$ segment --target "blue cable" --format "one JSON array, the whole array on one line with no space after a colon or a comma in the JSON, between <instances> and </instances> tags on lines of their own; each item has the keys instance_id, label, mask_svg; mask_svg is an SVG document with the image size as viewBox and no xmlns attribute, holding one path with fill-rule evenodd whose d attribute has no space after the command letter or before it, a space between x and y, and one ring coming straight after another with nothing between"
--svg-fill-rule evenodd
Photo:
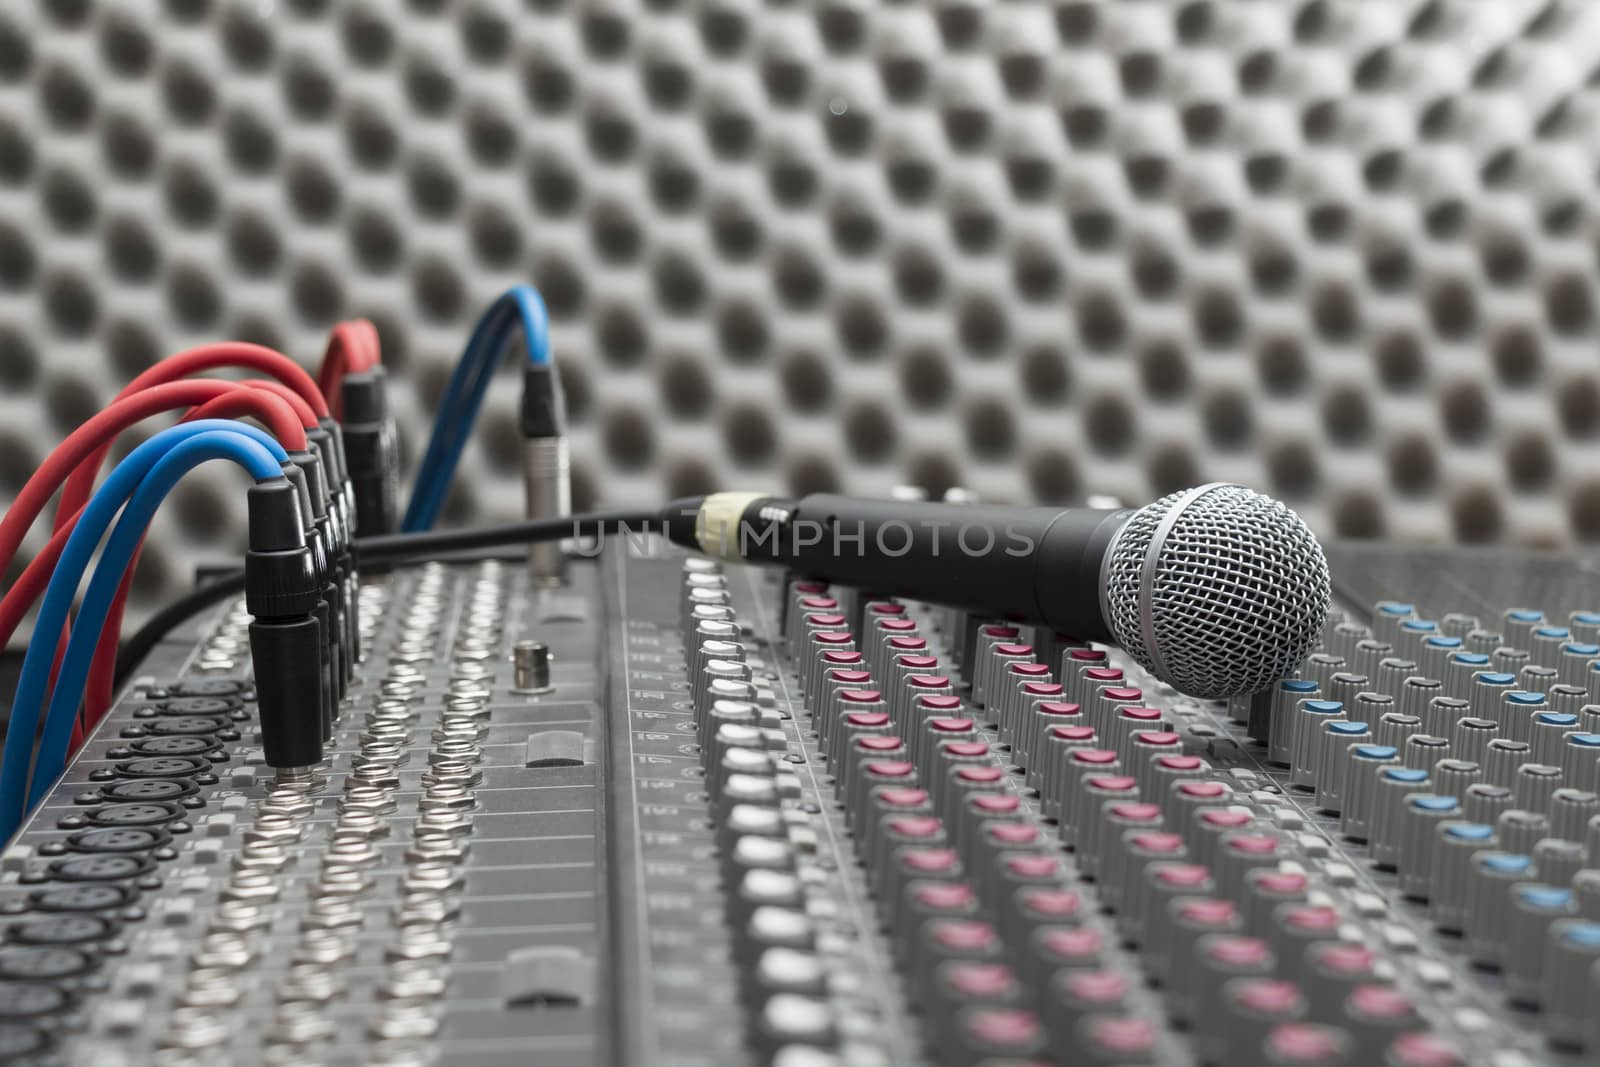
<instances>
[{"instance_id":1,"label":"blue cable","mask_svg":"<svg viewBox=\"0 0 1600 1067\"><path fill-rule=\"evenodd\" d=\"M480 317L447 384L402 524L403 532L429 530L435 522L505 346L513 329L520 326L530 366L542 366L551 363L548 310L538 292L529 285L517 285L503 294Z\"/></svg>"},{"instance_id":2,"label":"blue cable","mask_svg":"<svg viewBox=\"0 0 1600 1067\"><path fill-rule=\"evenodd\" d=\"M27 810L36 805L64 768L73 728L84 693L88 672L112 601L154 513L183 476L194 467L214 459L231 459L242 464L259 481L282 476L281 462L253 441L245 443L235 434L217 431L192 436L174 445L153 466L123 510L103 550L75 621L45 718L40 746L30 783Z\"/></svg>"},{"instance_id":3,"label":"blue cable","mask_svg":"<svg viewBox=\"0 0 1600 1067\"><path fill-rule=\"evenodd\" d=\"M41 601L35 632L45 638L28 643L13 702L11 719L0 756L0 840L9 839L20 825L34 740L58 642L50 637L61 632L82 574L116 512L164 456L177 445L203 434L229 439L228 453L260 477L279 475L287 454L268 433L243 423L221 419L195 421L170 428L145 441L117 465L89 501L69 537ZM76 687L81 698L82 682Z\"/></svg>"}]
</instances>

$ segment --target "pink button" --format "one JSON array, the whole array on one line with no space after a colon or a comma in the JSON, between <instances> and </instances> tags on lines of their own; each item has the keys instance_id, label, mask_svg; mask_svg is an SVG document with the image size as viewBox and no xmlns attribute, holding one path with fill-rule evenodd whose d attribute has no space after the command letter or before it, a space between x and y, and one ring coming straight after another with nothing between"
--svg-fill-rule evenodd
<instances>
[{"instance_id":1,"label":"pink button","mask_svg":"<svg viewBox=\"0 0 1600 1067\"><path fill-rule=\"evenodd\" d=\"M1111 764L1117 761L1117 754L1114 750L1100 749L1087 749L1082 748L1073 750L1071 758L1078 763L1097 765Z\"/></svg>"},{"instance_id":2,"label":"pink button","mask_svg":"<svg viewBox=\"0 0 1600 1067\"><path fill-rule=\"evenodd\" d=\"M882 631L894 633L905 633L915 631L918 626L914 620L903 618L886 618L878 621L876 625Z\"/></svg>"},{"instance_id":3,"label":"pink button","mask_svg":"<svg viewBox=\"0 0 1600 1067\"><path fill-rule=\"evenodd\" d=\"M1040 943L1048 952L1059 960L1081 963L1097 959L1103 949L1103 939L1096 929L1085 927L1054 927L1044 930L1040 935Z\"/></svg>"},{"instance_id":4,"label":"pink button","mask_svg":"<svg viewBox=\"0 0 1600 1067\"><path fill-rule=\"evenodd\" d=\"M1338 942L1327 942L1314 945L1312 949L1314 966L1344 976L1366 975L1372 973L1377 961L1377 953L1362 945Z\"/></svg>"},{"instance_id":5,"label":"pink button","mask_svg":"<svg viewBox=\"0 0 1600 1067\"><path fill-rule=\"evenodd\" d=\"M941 911L965 911L975 906L977 898L973 889L964 882L941 882L921 885L915 890L915 898L925 909Z\"/></svg>"},{"instance_id":6,"label":"pink button","mask_svg":"<svg viewBox=\"0 0 1600 1067\"><path fill-rule=\"evenodd\" d=\"M868 736L856 739L856 747L862 751L875 752L890 752L899 750L904 746L899 738L890 736Z\"/></svg>"},{"instance_id":7,"label":"pink button","mask_svg":"<svg viewBox=\"0 0 1600 1067\"><path fill-rule=\"evenodd\" d=\"M827 592L829 588L827 583L812 581L796 582L791 586L793 592L806 595L805 599L811 599Z\"/></svg>"},{"instance_id":8,"label":"pink button","mask_svg":"<svg viewBox=\"0 0 1600 1067\"><path fill-rule=\"evenodd\" d=\"M852 703L874 703L881 700L881 694L877 689L842 689L838 695L841 700Z\"/></svg>"},{"instance_id":9,"label":"pink button","mask_svg":"<svg viewBox=\"0 0 1600 1067\"><path fill-rule=\"evenodd\" d=\"M1456 1047L1444 1039L1428 1032L1410 1032L1398 1036L1391 1045L1389 1053L1390 1061L1398 1067L1460 1067L1465 1061Z\"/></svg>"},{"instance_id":10,"label":"pink button","mask_svg":"<svg viewBox=\"0 0 1600 1067\"><path fill-rule=\"evenodd\" d=\"M1050 731L1051 736L1070 742L1088 742L1094 739L1095 733L1092 727L1081 725L1053 726ZM1065 705L1076 709L1078 705ZM1076 710L1069 714L1077 714Z\"/></svg>"},{"instance_id":11,"label":"pink button","mask_svg":"<svg viewBox=\"0 0 1600 1067\"><path fill-rule=\"evenodd\" d=\"M1063 692L1063 688L1059 683L1039 681L1030 681L1023 684L1021 688L1024 693L1032 697L1041 697L1058 696Z\"/></svg>"},{"instance_id":12,"label":"pink button","mask_svg":"<svg viewBox=\"0 0 1600 1067\"><path fill-rule=\"evenodd\" d=\"M1180 835L1170 832L1153 831L1134 834L1129 840L1134 847L1144 852L1161 855L1172 854L1183 851L1184 843Z\"/></svg>"},{"instance_id":13,"label":"pink button","mask_svg":"<svg viewBox=\"0 0 1600 1067\"><path fill-rule=\"evenodd\" d=\"M1098 1009L1119 1003L1126 997L1131 985L1124 975L1110 971L1070 971L1062 984L1067 994L1080 1002L1095 1005Z\"/></svg>"},{"instance_id":14,"label":"pink button","mask_svg":"<svg viewBox=\"0 0 1600 1067\"><path fill-rule=\"evenodd\" d=\"M1202 781L1198 782L1184 782L1177 787L1184 795L1197 798L1208 799L1223 796L1226 792L1225 786L1219 782ZM1162 757L1163 760L1170 758L1182 758L1180 757Z\"/></svg>"},{"instance_id":15,"label":"pink button","mask_svg":"<svg viewBox=\"0 0 1600 1067\"><path fill-rule=\"evenodd\" d=\"M1051 673L1048 665L1040 663L1014 663L1009 666L1009 671L1013 676L1034 677L1046 677Z\"/></svg>"},{"instance_id":16,"label":"pink button","mask_svg":"<svg viewBox=\"0 0 1600 1067\"><path fill-rule=\"evenodd\" d=\"M1207 943L1206 953L1215 962L1230 967L1257 967L1268 963L1271 959L1271 950L1262 939L1247 937L1221 937Z\"/></svg>"},{"instance_id":17,"label":"pink button","mask_svg":"<svg viewBox=\"0 0 1600 1067\"><path fill-rule=\"evenodd\" d=\"M954 850L946 848L929 848L925 849L911 849L901 853L900 860L903 866L914 872L921 873L946 874L959 869L959 860Z\"/></svg>"},{"instance_id":18,"label":"pink button","mask_svg":"<svg viewBox=\"0 0 1600 1067\"><path fill-rule=\"evenodd\" d=\"M917 788L892 787L879 789L876 794L877 800L885 806L896 808L916 807L926 804L930 798L927 791Z\"/></svg>"},{"instance_id":19,"label":"pink button","mask_svg":"<svg viewBox=\"0 0 1600 1067\"><path fill-rule=\"evenodd\" d=\"M1308 879L1303 873L1288 871L1264 871L1253 879L1255 885L1270 893L1289 895L1303 893L1307 889Z\"/></svg>"},{"instance_id":20,"label":"pink button","mask_svg":"<svg viewBox=\"0 0 1600 1067\"><path fill-rule=\"evenodd\" d=\"M1145 802L1128 802L1112 804L1110 811L1113 816L1124 821L1133 822L1150 822L1159 820L1161 816L1161 811L1158 805Z\"/></svg>"},{"instance_id":21,"label":"pink button","mask_svg":"<svg viewBox=\"0 0 1600 1067\"><path fill-rule=\"evenodd\" d=\"M1262 979L1249 981L1230 987L1234 1001L1241 1006L1261 1015L1292 1016L1302 1011L1305 1001L1298 987L1287 981Z\"/></svg>"},{"instance_id":22,"label":"pink button","mask_svg":"<svg viewBox=\"0 0 1600 1067\"><path fill-rule=\"evenodd\" d=\"M1037 881L1049 879L1054 880L1060 877L1061 871L1058 859L1050 855L1019 855L1008 857L1005 862L1008 870L1014 877Z\"/></svg>"},{"instance_id":23,"label":"pink button","mask_svg":"<svg viewBox=\"0 0 1600 1067\"><path fill-rule=\"evenodd\" d=\"M953 756L963 758L974 758L989 755L989 746L987 742L971 741L946 741L940 746L943 751Z\"/></svg>"},{"instance_id":24,"label":"pink button","mask_svg":"<svg viewBox=\"0 0 1600 1067\"><path fill-rule=\"evenodd\" d=\"M890 638L887 643L889 647L899 651L921 651L927 648L926 638L913 636L898 636Z\"/></svg>"},{"instance_id":25,"label":"pink button","mask_svg":"<svg viewBox=\"0 0 1600 1067\"><path fill-rule=\"evenodd\" d=\"M915 766L908 761L874 761L865 764L866 773L872 777L881 778L901 778L915 775Z\"/></svg>"},{"instance_id":26,"label":"pink button","mask_svg":"<svg viewBox=\"0 0 1600 1067\"><path fill-rule=\"evenodd\" d=\"M1178 745L1181 741L1180 735L1172 732L1166 731L1141 730L1134 733L1134 741L1140 745L1152 747L1169 747ZM1172 756L1159 757L1162 761L1185 758Z\"/></svg>"},{"instance_id":27,"label":"pink button","mask_svg":"<svg viewBox=\"0 0 1600 1067\"><path fill-rule=\"evenodd\" d=\"M1169 864L1157 868L1154 877L1165 885L1181 888L1192 888L1207 885L1211 877L1208 869L1203 866L1191 864Z\"/></svg>"},{"instance_id":28,"label":"pink button","mask_svg":"<svg viewBox=\"0 0 1600 1067\"><path fill-rule=\"evenodd\" d=\"M1068 657L1075 663L1083 664L1104 662L1107 657L1107 653L1101 649L1081 648L1074 648L1069 650Z\"/></svg>"},{"instance_id":29,"label":"pink button","mask_svg":"<svg viewBox=\"0 0 1600 1067\"><path fill-rule=\"evenodd\" d=\"M978 1010L967 1016L965 1025L970 1035L981 1043L1002 1048L1029 1048L1041 1040L1042 1029L1038 1020L1032 1013L1021 1010L994 1010Z\"/></svg>"},{"instance_id":30,"label":"pink button","mask_svg":"<svg viewBox=\"0 0 1600 1067\"><path fill-rule=\"evenodd\" d=\"M853 642L853 637L848 631L816 631L811 636L813 643L828 645L843 645Z\"/></svg>"},{"instance_id":31,"label":"pink button","mask_svg":"<svg viewBox=\"0 0 1600 1067\"><path fill-rule=\"evenodd\" d=\"M1099 775L1089 777L1086 781L1086 785L1091 789L1103 792L1128 792L1136 789L1136 780L1128 776L1112 775Z\"/></svg>"},{"instance_id":32,"label":"pink button","mask_svg":"<svg viewBox=\"0 0 1600 1067\"><path fill-rule=\"evenodd\" d=\"M961 699L957 696L945 694L935 694L918 697L918 702L921 707L930 711L952 711L959 710L962 706Z\"/></svg>"},{"instance_id":33,"label":"pink button","mask_svg":"<svg viewBox=\"0 0 1600 1067\"><path fill-rule=\"evenodd\" d=\"M1230 900L1205 898L1185 901L1178 907L1178 914L1186 921L1199 925L1222 926L1232 925L1238 919L1238 909Z\"/></svg>"},{"instance_id":34,"label":"pink button","mask_svg":"<svg viewBox=\"0 0 1600 1067\"><path fill-rule=\"evenodd\" d=\"M875 728L888 725L889 717L886 713L878 712L856 712L848 714L845 718L847 723L854 726L866 728Z\"/></svg>"},{"instance_id":35,"label":"pink button","mask_svg":"<svg viewBox=\"0 0 1600 1067\"><path fill-rule=\"evenodd\" d=\"M1034 651L1033 645L1017 643L1003 643L995 646L994 651L998 654L1004 656L1031 656Z\"/></svg>"},{"instance_id":36,"label":"pink button","mask_svg":"<svg viewBox=\"0 0 1600 1067\"><path fill-rule=\"evenodd\" d=\"M1313 1064L1338 1058L1347 1048L1339 1031L1313 1024L1285 1023L1274 1028L1267 1038L1267 1046L1276 1059L1286 1064Z\"/></svg>"},{"instance_id":37,"label":"pink button","mask_svg":"<svg viewBox=\"0 0 1600 1067\"><path fill-rule=\"evenodd\" d=\"M822 659L826 662L840 664L852 664L862 662L862 652L856 650L830 649L822 652ZM857 672L865 674L867 672Z\"/></svg>"},{"instance_id":38,"label":"pink button","mask_svg":"<svg viewBox=\"0 0 1600 1067\"><path fill-rule=\"evenodd\" d=\"M929 655L906 654L897 657L896 663L907 669L919 671L929 671L939 666L937 657Z\"/></svg>"},{"instance_id":39,"label":"pink button","mask_svg":"<svg viewBox=\"0 0 1600 1067\"><path fill-rule=\"evenodd\" d=\"M1066 717L1077 716L1081 714L1081 707L1077 703L1061 701L1043 701L1036 705L1037 710L1048 715Z\"/></svg>"},{"instance_id":40,"label":"pink button","mask_svg":"<svg viewBox=\"0 0 1600 1067\"><path fill-rule=\"evenodd\" d=\"M1201 819L1209 825L1221 828L1237 828L1247 825L1253 821L1253 816L1247 812L1227 809L1216 809L1202 812Z\"/></svg>"},{"instance_id":41,"label":"pink button","mask_svg":"<svg viewBox=\"0 0 1600 1067\"><path fill-rule=\"evenodd\" d=\"M950 680L947 676L930 674L918 674L909 676L906 680L908 685L914 688L947 688L950 684ZM913 657L901 657L904 659Z\"/></svg>"},{"instance_id":42,"label":"pink button","mask_svg":"<svg viewBox=\"0 0 1600 1067\"><path fill-rule=\"evenodd\" d=\"M943 829L942 823L938 818L931 816L904 816L889 820L888 826L891 831L899 836L918 838L939 836Z\"/></svg>"},{"instance_id":43,"label":"pink button","mask_svg":"<svg viewBox=\"0 0 1600 1067\"><path fill-rule=\"evenodd\" d=\"M1097 667L1085 669L1081 672L1081 676L1086 680L1092 683L1111 684L1121 681L1124 676L1120 669L1111 667Z\"/></svg>"},{"instance_id":44,"label":"pink button","mask_svg":"<svg viewBox=\"0 0 1600 1067\"><path fill-rule=\"evenodd\" d=\"M1019 632L1018 628L1010 626L998 625L990 625L983 628L983 632L985 636L1001 640L1015 638Z\"/></svg>"},{"instance_id":45,"label":"pink button","mask_svg":"<svg viewBox=\"0 0 1600 1067\"><path fill-rule=\"evenodd\" d=\"M1107 1051L1120 1054L1144 1053L1153 1048L1156 1040L1156 1027L1148 1020L1130 1017L1096 1018L1089 1026L1088 1033L1090 1041Z\"/></svg>"},{"instance_id":46,"label":"pink button","mask_svg":"<svg viewBox=\"0 0 1600 1067\"><path fill-rule=\"evenodd\" d=\"M1146 707L1130 707L1121 709L1119 717L1125 720L1134 721L1159 721L1162 714L1160 710Z\"/></svg>"},{"instance_id":47,"label":"pink button","mask_svg":"<svg viewBox=\"0 0 1600 1067\"><path fill-rule=\"evenodd\" d=\"M1032 845L1041 838L1038 828L1028 823L1016 822L997 822L989 825L986 829L987 835L997 844L1004 846L1015 846Z\"/></svg>"},{"instance_id":48,"label":"pink button","mask_svg":"<svg viewBox=\"0 0 1600 1067\"><path fill-rule=\"evenodd\" d=\"M1265 834L1248 834L1232 838L1228 841L1227 846L1232 852L1254 855L1269 855L1274 853L1278 850L1280 842L1277 837Z\"/></svg>"},{"instance_id":49,"label":"pink button","mask_svg":"<svg viewBox=\"0 0 1600 1067\"><path fill-rule=\"evenodd\" d=\"M1204 763L1198 756L1184 755L1168 755L1158 757L1158 764L1161 768L1182 773L1190 773L1200 770ZM1177 744L1181 740L1177 734L1163 734L1173 738L1172 744ZM1201 784L1214 785L1220 790L1220 783L1194 783ZM1212 794L1190 794L1193 795L1216 795Z\"/></svg>"},{"instance_id":50,"label":"pink button","mask_svg":"<svg viewBox=\"0 0 1600 1067\"><path fill-rule=\"evenodd\" d=\"M967 997L986 999L1000 999L1014 995L1018 987L1016 978L1010 967L1003 964L962 962L952 967L945 974L946 985L953 991Z\"/></svg>"},{"instance_id":51,"label":"pink button","mask_svg":"<svg viewBox=\"0 0 1600 1067\"><path fill-rule=\"evenodd\" d=\"M847 686L859 686L871 681L870 671L847 669L834 669L829 672L829 678L834 681Z\"/></svg>"},{"instance_id":52,"label":"pink button","mask_svg":"<svg viewBox=\"0 0 1600 1067\"><path fill-rule=\"evenodd\" d=\"M823 596L809 596L801 599L800 606L809 611L830 611L838 608L838 602L834 598Z\"/></svg>"},{"instance_id":53,"label":"pink button","mask_svg":"<svg viewBox=\"0 0 1600 1067\"><path fill-rule=\"evenodd\" d=\"M1021 810L1020 798L1014 794L994 793L982 793L970 798L968 802L970 807L974 810L988 814L1008 814Z\"/></svg>"},{"instance_id":54,"label":"pink button","mask_svg":"<svg viewBox=\"0 0 1600 1067\"><path fill-rule=\"evenodd\" d=\"M1287 909L1283 914L1283 922L1288 926L1297 930L1317 932L1335 930L1340 922L1339 914L1333 907L1305 905Z\"/></svg>"},{"instance_id":55,"label":"pink button","mask_svg":"<svg viewBox=\"0 0 1600 1067\"><path fill-rule=\"evenodd\" d=\"M1415 1003L1405 994L1388 986L1373 984L1357 986L1346 1000L1348 1010L1356 1016L1387 1020L1402 1019L1415 1014Z\"/></svg>"},{"instance_id":56,"label":"pink button","mask_svg":"<svg viewBox=\"0 0 1600 1067\"><path fill-rule=\"evenodd\" d=\"M957 770L956 777L963 782L982 784L989 784L1001 780L1004 776L1004 772L994 766L963 766ZM954 744L983 744L981 743L961 743Z\"/></svg>"},{"instance_id":57,"label":"pink button","mask_svg":"<svg viewBox=\"0 0 1600 1067\"><path fill-rule=\"evenodd\" d=\"M971 732L975 727L974 720L963 718L937 717L927 721L935 731L943 733L962 733ZM924 698L925 701L934 698Z\"/></svg>"},{"instance_id":58,"label":"pink button","mask_svg":"<svg viewBox=\"0 0 1600 1067\"><path fill-rule=\"evenodd\" d=\"M867 610L875 615L886 616L903 616L906 610L904 605L896 602L878 601L868 605Z\"/></svg>"},{"instance_id":59,"label":"pink button","mask_svg":"<svg viewBox=\"0 0 1600 1067\"><path fill-rule=\"evenodd\" d=\"M1140 689L1131 687L1106 686L1100 692L1108 699L1120 702L1129 702L1142 700L1143 695Z\"/></svg>"},{"instance_id":60,"label":"pink button","mask_svg":"<svg viewBox=\"0 0 1600 1067\"><path fill-rule=\"evenodd\" d=\"M829 630L847 625L848 621L845 615L830 612L807 614L806 621L811 625Z\"/></svg>"},{"instance_id":61,"label":"pink button","mask_svg":"<svg viewBox=\"0 0 1600 1067\"><path fill-rule=\"evenodd\" d=\"M1082 900L1078 893L1069 890L1056 888L1030 888L1022 891L1019 895L1020 907L1036 917L1057 919L1066 918L1079 914L1082 908Z\"/></svg>"},{"instance_id":62,"label":"pink button","mask_svg":"<svg viewBox=\"0 0 1600 1067\"><path fill-rule=\"evenodd\" d=\"M999 943L998 935L991 925L981 921L948 919L937 920L931 924L932 937L942 947L949 950L969 953L987 951L997 948Z\"/></svg>"}]
</instances>

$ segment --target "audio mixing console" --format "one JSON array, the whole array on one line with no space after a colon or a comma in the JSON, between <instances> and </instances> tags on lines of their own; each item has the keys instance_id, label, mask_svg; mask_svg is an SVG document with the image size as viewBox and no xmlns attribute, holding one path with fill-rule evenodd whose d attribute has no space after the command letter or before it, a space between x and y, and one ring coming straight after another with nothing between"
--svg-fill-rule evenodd
<instances>
[{"instance_id":1,"label":"audio mixing console","mask_svg":"<svg viewBox=\"0 0 1600 1067\"><path fill-rule=\"evenodd\" d=\"M492 560L430 563L368 578L361 594L363 659L323 766L282 776L262 763L240 604L217 610L159 648L0 861L0 1058L29 1063L652 1064L1328 1064L1577 1063L1594 1054L1600 954L1600 704L1600 618L1580 610L1593 582L1551 586L1544 616L1481 599L1494 581L1441 556L1408 569L1404 550L1329 550L1347 600L1299 677L1254 700L1200 704L1154 681L1117 653L994 621L695 557L632 537L570 567L564 587L531 589L526 567ZM1416 608L1395 601L1427 579Z\"/></svg>"}]
</instances>

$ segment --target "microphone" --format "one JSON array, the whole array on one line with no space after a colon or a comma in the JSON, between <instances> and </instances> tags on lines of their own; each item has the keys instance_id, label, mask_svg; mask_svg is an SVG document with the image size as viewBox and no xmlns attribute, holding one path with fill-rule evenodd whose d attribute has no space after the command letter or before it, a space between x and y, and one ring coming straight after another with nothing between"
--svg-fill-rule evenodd
<instances>
[{"instance_id":1,"label":"microphone","mask_svg":"<svg viewBox=\"0 0 1600 1067\"><path fill-rule=\"evenodd\" d=\"M668 538L679 545L732 561L783 566L807 577L968 610L1119 646L1156 677L1194 698L1222 699L1259 692L1292 675L1320 638L1331 598L1327 561L1314 535L1288 506L1241 485L1212 483L1169 495L1142 508L1111 511L871 500L824 493L789 499L748 492L727 492L673 501L662 514Z\"/></svg>"}]
</instances>

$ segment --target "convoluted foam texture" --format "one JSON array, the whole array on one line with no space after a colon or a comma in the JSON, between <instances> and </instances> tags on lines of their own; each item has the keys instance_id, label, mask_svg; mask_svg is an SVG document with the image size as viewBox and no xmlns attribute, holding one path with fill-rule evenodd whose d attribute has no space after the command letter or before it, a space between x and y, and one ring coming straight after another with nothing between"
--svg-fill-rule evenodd
<instances>
[{"instance_id":1,"label":"convoluted foam texture","mask_svg":"<svg viewBox=\"0 0 1600 1067\"><path fill-rule=\"evenodd\" d=\"M1321 638L1331 595L1328 565L1316 538L1293 511L1280 502L1240 486L1219 484L1174 493L1135 512L1119 532L1105 564L1104 613L1120 646L1146 668L1192 696L1215 699L1256 693L1293 674Z\"/></svg>"},{"instance_id":2,"label":"convoluted foam texture","mask_svg":"<svg viewBox=\"0 0 1600 1067\"><path fill-rule=\"evenodd\" d=\"M971 487L994 499L1063 501L1102 491L1136 502L1212 478L1243 482L1286 499L1322 534L1556 543L1600 537L1600 351L1596 311L1600 5L1580 0L1121 0L1045 3L703 0L19 0L0 6L0 492L12 494L48 448L146 364L186 343L235 336L281 344L309 365L337 316L370 314L382 330L411 456L476 311L510 282L533 279L546 295L573 417L577 504L645 502L713 487L881 492L898 483ZM139 586L142 604L182 584L194 559L225 560L242 535L237 476L216 470L188 482L160 522ZM448 514L450 521L504 519L520 512L513 373L497 381Z\"/></svg>"}]
</instances>

